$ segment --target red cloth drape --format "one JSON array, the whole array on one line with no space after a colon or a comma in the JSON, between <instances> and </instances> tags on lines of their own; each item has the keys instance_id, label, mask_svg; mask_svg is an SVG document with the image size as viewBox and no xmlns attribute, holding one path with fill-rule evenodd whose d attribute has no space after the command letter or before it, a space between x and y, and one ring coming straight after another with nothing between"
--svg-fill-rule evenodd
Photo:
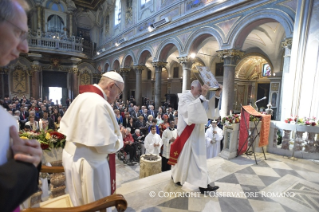
<instances>
[{"instance_id":1,"label":"red cloth drape","mask_svg":"<svg viewBox=\"0 0 319 212\"><path fill-rule=\"evenodd\" d=\"M260 131L259 147L265 146L268 145L269 132L270 128L270 124L271 116L262 114L256 111L252 106L248 105L249 106L243 106L241 111L240 132L239 136L238 155L239 155L243 154L247 149L247 139L249 135L247 129L249 129L249 119L250 115L252 115L256 117L261 117L262 119L262 123Z\"/></svg>"},{"instance_id":2,"label":"red cloth drape","mask_svg":"<svg viewBox=\"0 0 319 212\"><path fill-rule=\"evenodd\" d=\"M115 158L115 154L110 154L108 155L109 159L108 161L109 163L110 173L110 177L111 183L110 181L111 189L111 194L113 194L115 192L116 188L116 169ZM101 90L98 88L92 85L82 85L80 86L79 87L79 93L82 94L80 93L90 92L95 93L99 95L104 99L104 96Z\"/></svg>"}]
</instances>

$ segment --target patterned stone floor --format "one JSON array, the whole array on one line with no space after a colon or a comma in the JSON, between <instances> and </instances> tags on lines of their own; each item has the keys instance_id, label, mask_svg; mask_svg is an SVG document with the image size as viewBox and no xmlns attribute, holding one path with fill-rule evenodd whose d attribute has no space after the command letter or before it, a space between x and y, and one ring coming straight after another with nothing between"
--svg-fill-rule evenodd
<instances>
[{"instance_id":1,"label":"patterned stone floor","mask_svg":"<svg viewBox=\"0 0 319 212\"><path fill-rule=\"evenodd\" d=\"M312 212L319 211L319 164L313 161L300 159L295 161L285 158L282 156L266 153L267 160L264 159L262 154L257 154L258 165L256 165L253 156L241 156L229 161L218 157L207 160L209 175L212 181L211 185L218 185L220 188L217 193L213 193L205 195L199 194L197 189L186 183L181 187L174 184L171 179L171 173L169 171L142 179L139 179L139 164L132 166L123 165L122 161L117 161L117 180L118 186L117 193L123 194L128 202L128 211L158 212L159 211L179 212L184 211L217 211L248 212L252 211L287 212L293 211Z\"/></svg>"}]
</instances>

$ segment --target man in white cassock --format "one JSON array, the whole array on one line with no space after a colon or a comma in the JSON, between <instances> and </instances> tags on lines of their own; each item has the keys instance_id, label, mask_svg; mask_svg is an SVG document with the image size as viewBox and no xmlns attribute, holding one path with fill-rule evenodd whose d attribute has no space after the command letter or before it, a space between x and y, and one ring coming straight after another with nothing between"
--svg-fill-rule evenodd
<instances>
[{"instance_id":1,"label":"man in white cassock","mask_svg":"<svg viewBox=\"0 0 319 212\"><path fill-rule=\"evenodd\" d=\"M162 171L167 171L171 169L171 165L170 165L167 163L169 158L170 153L170 149L171 145L175 140L177 137L177 130L175 127L175 121L170 121L169 126L169 127L164 130L162 137L163 145L162 164Z\"/></svg>"},{"instance_id":2,"label":"man in white cassock","mask_svg":"<svg viewBox=\"0 0 319 212\"><path fill-rule=\"evenodd\" d=\"M207 123L208 117L212 119L218 117L218 108L215 107L215 99L218 99L221 91L221 89L215 92L211 99L207 100L205 96L208 94L209 86L205 85L201 86L200 81L196 80L191 83L191 90L178 95L179 99L178 107L179 115L177 130L178 137L171 146L169 164L174 165L172 168L172 178L174 182L179 185L182 185L186 182L198 187L201 193L217 190L219 186L209 186L210 180L208 174L206 158L205 124ZM179 145L180 142L184 145Z\"/></svg>"},{"instance_id":3,"label":"man in white cassock","mask_svg":"<svg viewBox=\"0 0 319 212\"><path fill-rule=\"evenodd\" d=\"M115 180L111 180L115 174L115 161L114 154L110 155L109 154L114 153L123 147L123 139L111 105L121 94L124 88L124 82L121 76L115 72L108 72L102 75L99 84L80 86L80 94L76 97L63 117L60 124L60 132L66 136L66 144L63 151L62 160L66 176L66 186L72 202L75 207L95 201L112 194L115 188ZM109 155L109 162L107 157Z\"/></svg>"},{"instance_id":4,"label":"man in white cassock","mask_svg":"<svg viewBox=\"0 0 319 212\"><path fill-rule=\"evenodd\" d=\"M160 136L156 133L156 126L151 126L151 130L149 134L145 137L144 143L146 151L145 155L146 154L154 154L159 155L161 148L162 144L162 140Z\"/></svg>"},{"instance_id":5,"label":"man in white cassock","mask_svg":"<svg viewBox=\"0 0 319 212\"><path fill-rule=\"evenodd\" d=\"M220 143L223 138L223 130L220 129L217 125L217 121L214 120L208 129L207 129L205 133L207 152L207 159L215 157L220 153Z\"/></svg>"}]
</instances>

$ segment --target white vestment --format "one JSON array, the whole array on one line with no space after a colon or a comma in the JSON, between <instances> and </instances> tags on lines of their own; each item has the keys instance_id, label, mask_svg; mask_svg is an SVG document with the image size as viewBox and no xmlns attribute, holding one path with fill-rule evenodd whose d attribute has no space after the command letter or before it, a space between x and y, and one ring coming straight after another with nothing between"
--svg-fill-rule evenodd
<instances>
[{"instance_id":1,"label":"white vestment","mask_svg":"<svg viewBox=\"0 0 319 212\"><path fill-rule=\"evenodd\" d=\"M171 138L175 138L176 140L177 136L177 129L171 130L169 129L171 128L166 128L168 129L165 129L162 136L163 146L163 152L162 156L168 159L169 159L170 153L170 147L172 143L169 142Z\"/></svg>"},{"instance_id":2,"label":"white vestment","mask_svg":"<svg viewBox=\"0 0 319 212\"><path fill-rule=\"evenodd\" d=\"M78 95L69 108L61 120L59 133L60 132L66 136L66 145L63 151L62 161L65 170L66 180L66 186L72 202L74 206L78 206L98 200L111 194L110 174L109 165L107 158L108 154L117 152L123 145L123 139L112 108L110 104L106 101L106 95L99 86L95 85L102 91L104 98L95 93L88 92Z\"/></svg>"},{"instance_id":3,"label":"white vestment","mask_svg":"<svg viewBox=\"0 0 319 212\"><path fill-rule=\"evenodd\" d=\"M207 151L207 159L215 157L220 153L220 143L223 138L223 130L216 126L215 128L211 127L210 127L207 129L205 134ZM215 134L212 132L214 131L218 132Z\"/></svg>"},{"instance_id":4,"label":"white vestment","mask_svg":"<svg viewBox=\"0 0 319 212\"><path fill-rule=\"evenodd\" d=\"M161 148L162 144L162 140L158 134L157 133L153 134L150 132L145 138L144 143L146 151L145 155L146 154L155 154L159 155ZM154 144L159 144L159 146L154 147Z\"/></svg>"},{"instance_id":5,"label":"white vestment","mask_svg":"<svg viewBox=\"0 0 319 212\"><path fill-rule=\"evenodd\" d=\"M204 100L203 104L199 98L195 98L190 91L186 91L183 93L178 95L179 97L179 102L178 107L179 117L177 127L177 132L179 137L187 125L195 124L193 131L188 139L185 144L177 160L177 164L172 167L172 176L175 183L180 182L182 185L186 182L198 187L207 188L207 186L210 182L207 169L206 156L205 126L207 122L208 118L214 116L215 106L215 95L208 101ZM206 99L202 95L201 98Z\"/></svg>"}]
</instances>

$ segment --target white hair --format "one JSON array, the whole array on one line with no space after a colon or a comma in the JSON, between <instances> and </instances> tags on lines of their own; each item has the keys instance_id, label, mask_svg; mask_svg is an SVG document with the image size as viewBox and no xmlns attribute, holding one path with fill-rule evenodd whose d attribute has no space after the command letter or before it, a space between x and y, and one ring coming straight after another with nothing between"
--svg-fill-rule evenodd
<instances>
[{"instance_id":1,"label":"white hair","mask_svg":"<svg viewBox=\"0 0 319 212\"><path fill-rule=\"evenodd\" d=\"M194 87L200 87L201 85L199 81L200 80L194 80L193 82L192 80L191 86Z\"/></svg>"}]
</instances>

